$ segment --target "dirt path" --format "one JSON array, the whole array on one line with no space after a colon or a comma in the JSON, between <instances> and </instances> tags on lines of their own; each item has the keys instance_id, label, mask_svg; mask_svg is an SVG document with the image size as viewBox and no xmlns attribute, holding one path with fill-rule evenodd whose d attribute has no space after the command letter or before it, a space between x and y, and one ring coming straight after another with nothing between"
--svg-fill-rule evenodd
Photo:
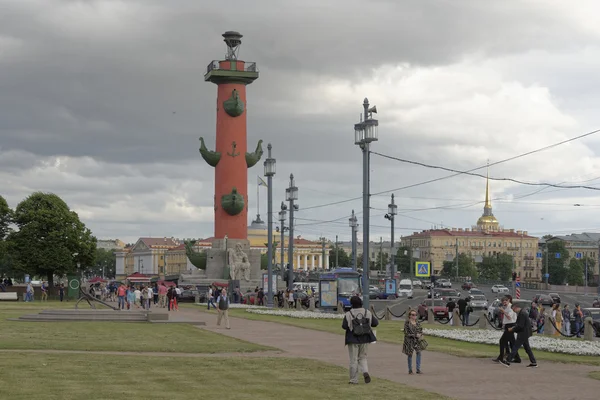
<instances>
[{"instance_id":1,"label":"dirt path","mask_svg":"<svg viewBox=\"0 0 600 400\"><path fill-rule=\"evenodd\" d=\"M600 368L575 364L543 363L536 369L525 368L526 364L514 364L509 368L494 363L489 359L465 358L434 352L423 353L423 376L407 374L406 356L402 354L400 345L379 342L369 346L369 368L372 375L426 390L439 393L458 399L467 399L478 400L487 398L501 400L527 399L596 400L600 391L600 382L589 378L588 373ZM216 326L216 315L187 309L182 311L190 318L197 318L207 323L198 329L205 329L254 343L278 348L284 351L287 356L308 358L347 367L348 363L348 356L342 335L306 329L270 322L249 320L241 318L231 318L231 330Z\"/></svg>"},{"instance_id":2,"label":"dirt path","mask_svg":"<svg viewBox=\"0 0 600 400\"><path fill-rule=\"evenodd\" d=\"M34 349L0 349L0 354L5 353L11 353L58 354L73 354L96 355L125 356L163 357L199 358L216 358L231 357L254 358L277 357L286 357L287 355L280 351L249 352L239 353L241 352L231 353L190 353L168 352L130 352L108 351L90 351L68 350Z\"/></svg>"}]
</instances>

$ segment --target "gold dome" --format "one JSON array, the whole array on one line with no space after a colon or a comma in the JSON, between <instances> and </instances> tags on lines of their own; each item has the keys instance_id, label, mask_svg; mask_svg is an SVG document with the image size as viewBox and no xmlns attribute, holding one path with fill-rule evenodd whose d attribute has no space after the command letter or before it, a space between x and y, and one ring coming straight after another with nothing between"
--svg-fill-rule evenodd
<instances>
[{"instance_id":1,"label":"gold dome","mask_svg":"<svg viewBox=\"0 0 600 400\"><path fill-rule=\"evenodd\" d=\"M492 225L497 226L499 223L496 218L492 215L482 215L477 221L477 225L479 226L488 225Z\"/></svg>"}]
</instances>

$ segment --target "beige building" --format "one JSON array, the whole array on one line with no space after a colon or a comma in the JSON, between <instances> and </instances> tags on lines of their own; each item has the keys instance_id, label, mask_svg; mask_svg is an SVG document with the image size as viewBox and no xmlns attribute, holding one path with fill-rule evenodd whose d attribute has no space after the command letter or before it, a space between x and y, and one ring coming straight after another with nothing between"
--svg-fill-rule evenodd
<instances>
[{"instance_id":1,"label":"beige building","mask_svg":"<svg viewBox=\"0 0 600 400\"><path fill-rule=\"evenodd\" d=\"M431 262L434 274L439 275L442 269L444 261L453 261L457 252L470 255L477 263L485 256L489 257L499 254L508 254L514 257L514 269L523 282L538 282L542 280L541 260L535 256L538 251L538 238L531 236L525 231L502 228L493 214L489 191L489 179L486 185L486 195L483 215L479 218L476 225L466 229L460 228L433 229L413 233L412 235L401 238L401 245L411 247L415 256L415 260Z\"/></svg>"},{"instance_id":2,"label":"beige building","mask_svg":"<svg viewBox=\"0 0 600 400\"><path fill-rule=\"evenodd\" d=\"M541 241L542 247L539 251L544 251L545 247L543 243L549 243L557 241L562 241L569 252L570 258L575 258L577 253L581 253L582 258L586 257L594 259L594 265L588 265L589 270L593 270L593 274L596 280L598 280L599 274L598 253L600 249L600 233L593 233L585 232L580 234L573 234L561 236L559 235ZM569 264L570 259L564 260L566 266Z\"/></svg>"},{"instance_id":3,"label":"beige building","mask_svg":"<svg viewBox=\"0 0 600 400\"><path fill-rule=\"evenodd\" d=\"M108 239L106 240L101 239L97 240L97 248L99 249L112 250L122 250L125 248L126 244L122 241L118 239Z\"/></svg>"},{"instance_id":4,"label":"beige building","mask_svg":"<svg viewBox=\"0 0 600 400\"><path fill-rule=\"evenodd\" d=\"M176 239L163 237L165 238L141 238L131 247L115 252L116 256L116 279L121 280L135 272L150 276L157 276L163 278L165 274L165 257L168 250L178 247L181 244Z\"/></svg>"}]
</instances>

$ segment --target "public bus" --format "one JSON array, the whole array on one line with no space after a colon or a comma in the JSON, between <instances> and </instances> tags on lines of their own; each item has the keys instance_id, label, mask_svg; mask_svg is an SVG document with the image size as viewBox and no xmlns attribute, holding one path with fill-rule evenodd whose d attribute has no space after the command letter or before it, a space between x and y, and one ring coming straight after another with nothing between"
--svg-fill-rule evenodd
<instances>
[{"instance_id":1,"label":"public bus","mask_svg":"<svg viewBox=\"0 0 600 400\"><path fill-rule=\"evenodd\" d=\"M351 308L350 299L353 295L357 295L361 296L362 292L361 274L351 268L339 268L329 272L321 274L319 282L320 290L320 308L336 308L338 303L341 302L346 310Z\"/></svg>"}]
</instances>

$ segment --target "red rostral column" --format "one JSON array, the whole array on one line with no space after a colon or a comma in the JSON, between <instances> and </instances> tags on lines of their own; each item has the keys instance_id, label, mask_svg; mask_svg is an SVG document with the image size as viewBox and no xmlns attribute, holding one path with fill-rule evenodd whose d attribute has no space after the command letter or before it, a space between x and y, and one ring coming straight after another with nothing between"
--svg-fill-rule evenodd
<instances>
[{"instance_id":1,"label":"red rostral column","mask_svg":"<svg viewBox=\"0 0 600 400\"><path fill-rule=\"evenodd\" d=\"M201 144L200 152L205 161L215 168L215 196L214 200L215 218L214 238L220 239L226 236L230 239L247 239L247 218L248 206L247 183L247 170L259 161L262 154L261 141L259 141L256 150L251 153L247 153L246 85L250 84L259 77L256 63L238 60L238 54L242 36L239 32L229 31L222 35L227 46L227 54L224 60L212 61L208 66L204 79L217 85L216 151L211 151L206 148L203 138L200 138Z\"/></svg>"}]
</instances>

